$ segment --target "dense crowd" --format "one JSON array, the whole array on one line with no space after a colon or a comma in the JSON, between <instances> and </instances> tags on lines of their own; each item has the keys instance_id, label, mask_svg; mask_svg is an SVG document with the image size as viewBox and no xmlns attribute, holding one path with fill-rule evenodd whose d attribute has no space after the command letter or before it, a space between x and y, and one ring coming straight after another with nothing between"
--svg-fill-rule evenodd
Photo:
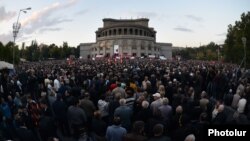
<instances>
[{"instance_id":1,"label":"dense crowd","mask_svg":"<svg viewBox=\"0 0 250 141\"><path fill-rule=\"evenodd\" d=\"M40 140L45 141L62 140L67 137L70 137L77 141L147 141L202 141L205 130L202 129L207 125L242 124L250 124L250 71L239 69L236 65L212 62L196 61L168 61L144 59L126 60L76 60L70 64L66 61L54 61L32 62L22 63L15 67L15 71L6 70L1 70L0 81L0 140L8 140L31 141Z\"/></svg>"}]
</instances>

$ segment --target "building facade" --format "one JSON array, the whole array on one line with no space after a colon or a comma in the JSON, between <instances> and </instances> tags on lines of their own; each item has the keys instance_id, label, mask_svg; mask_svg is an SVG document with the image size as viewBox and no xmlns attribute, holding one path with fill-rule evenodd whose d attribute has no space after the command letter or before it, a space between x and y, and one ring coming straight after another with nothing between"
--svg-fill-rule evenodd
<instances>
[{"instance_id":1,"label":"building facade","mask_svg":"<svg viewBox=\"0 0 250 141\"><path fill-rule=\"evenodd\" d=\"M149 19L144 18L138 19L111 19L103 19L103 27L99 28L96 32L96 43L80 43L80 56L83 58L90 58L98 56L109 57L113 57L111 56L117 55L121 57L130 57L132 56L137 57L154 56L156 57L163 56L168 59L172 58L172 43L156 43L156 31L152 28L148 26Z\"/></svg>"}]
</instances>

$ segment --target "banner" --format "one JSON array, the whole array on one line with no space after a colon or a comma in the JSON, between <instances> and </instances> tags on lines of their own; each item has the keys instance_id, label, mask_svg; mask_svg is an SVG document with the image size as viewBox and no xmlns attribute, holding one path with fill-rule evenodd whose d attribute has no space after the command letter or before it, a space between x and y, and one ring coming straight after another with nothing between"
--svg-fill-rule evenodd
<instances>
[{"instance_id":1,"label":"banner","mask_svg":"<svg viewBox=\"0 0 250 141\"><path fill-rule=\"evenodd\" d=\"M114 54L119 54L119 45L114 45Z\"/></svg>"}]
</instances>

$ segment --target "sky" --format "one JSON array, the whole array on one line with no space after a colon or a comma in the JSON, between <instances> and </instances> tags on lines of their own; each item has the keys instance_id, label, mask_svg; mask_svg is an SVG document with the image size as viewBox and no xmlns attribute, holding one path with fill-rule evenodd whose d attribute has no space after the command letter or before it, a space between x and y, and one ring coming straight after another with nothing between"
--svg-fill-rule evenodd
<instances>
[{"instance_id":1,"label":"sky","mask_svg":"<svg viewBox=\"0 0 250 141\"><path fill-rule=\"evenodd\" d=\"M35 40L39 43L50 44L54 43L60 47L64 42L68 42L69 46L75 46L75 47L81 43L91 42L95 42L95 32L98 28L103 26L102 18L126 19L149 18L149 26L154 28L157 32L156 37L156 41L170 43L177 47L197 47L201 45L206 45L212 41L218 44L223 44L226 37L228 24L234 25L235 21L240 20L240 16L242 13L250 11L250 0L0 0L0 41L6 43L9 41L13 41L12 26L17 20L19 10L30 7L33 8L25 13L21 12L20 15L19 22L22 24L15 42L20 45L24 42L26 45L30 45L31 41Z\"/></svg>"}]
</instances>

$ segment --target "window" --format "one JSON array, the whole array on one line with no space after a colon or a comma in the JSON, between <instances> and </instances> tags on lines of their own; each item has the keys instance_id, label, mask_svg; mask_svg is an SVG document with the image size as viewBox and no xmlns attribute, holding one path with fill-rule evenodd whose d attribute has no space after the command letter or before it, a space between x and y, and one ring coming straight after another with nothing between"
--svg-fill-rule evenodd
<instances>
[{"instance_id":1,"label":"window","mask_svg":"<svg viewBox=\"0 0 250 141\"><path fill-rule=\"evenodd\" d=\"M138 31L139 30L135 29L135 35L138 35Z\"/></svg>"},{"instance_id":2,"label":"window","mask_svg":"<svg viewBox=\"0 0 250 141\"><path fill-rule=\"evenodd\" d=\"M120 29L118 29L118 35L121 35L122 30Z\"/></svg>"},{"instance_id":3,"label":"window","mask_svg":"<svg viewBox=\"0 0 250 141\"><path fill-rule=\"evenodd\" d=\"M125 27L124 31L124 35L127 35L127 29Z\"/></svg>"},{"instance_id":4,"label":"window","mask_svg":"<svg viewBox=\"0 0 250 141\"><path fill-rule=\"evenodd\" d=\"M141 46L141 50L145 50L145 47L143 46Z\"/></svg>"},{"instance_id":5,"label":"window","mask_svg":"<svg viewBox=\"0 0 250 141\"><path fill-rule=\"evenodd\" d=\"M142 36L142 30L139 30L139 35Z\"/></svg>"},{"instance_id":6,"label":"window","mask_svg":"<svg viewBox=\"0 0 250 141\"><path fill-rule=\"evenodd\" d=\"M152 51L151 50L151 46L148 46L148 50Z\"/></svg>"},{"instance_id":7,"label":"window","mask_svg":"<svg viewBox=\"0 0 250 141\"><path fill-rule=\"evenodd\" d=\"M132 50L137 50L136 46L134 44L132 47Z\"/></svg>"},{"instance_id":8,"label":"window","mask_svg":"<svg viewBox=\"0 0 250 141\"><path fill-rule=\"evenodd\" d=\"M132 53L132 56L136 57L138 55L136 53Z\"/></svg>"},{"instance_id":9,"label":"window","mask_svg":"<svg viewBox=\"0 0 250 141\"><path fill-rule=\"evenodd\" d=\"M113 34L112 33L110 29L109 31L109 35Z\"/></svg>"},{"instance_id":10,"label":"window","mask_svg":"<svg viewBox=\"0 0 250 141\"><path fill-rule=\"evenodd\" d=\"M155 46L154 49L155 52L157 50Z\"/></svg>"},{"instance_id":11,"label":"window","mask_svg":"<svg viewBox=\"0 0 250 141\"><path fill-rule=\"evenodd\" d=\"M107 52L106 57L110 57L110 53L108 53Z\"/></svg>"},{"instance_id":12,"label":"window","mask_svg":"<svg viewBox=\"0 0 250 141\"><path fill-rule=\"evenodd\" d=\"M133 33L133 29L131 27L129 30L129 34L132 35Z\"/></svg>"},{"instance_id":13,"label":"window","mask_svg":"<svg viewBox=\"0 0 250 141\"><path fill-rule=\"evenodd\" d=\"M100 51L104 50L103 49L103 47L100 47Z\"/></svg>"},{"instance_id":14,"label":"window","mask_svg":"<svg viewBox=\"0 0 250 141\"><path fill-rule=\"evenodd\" d=\"M113 30L114 34L115 36L116 34L116 29Z\"/></svg>"}]
</instances>

